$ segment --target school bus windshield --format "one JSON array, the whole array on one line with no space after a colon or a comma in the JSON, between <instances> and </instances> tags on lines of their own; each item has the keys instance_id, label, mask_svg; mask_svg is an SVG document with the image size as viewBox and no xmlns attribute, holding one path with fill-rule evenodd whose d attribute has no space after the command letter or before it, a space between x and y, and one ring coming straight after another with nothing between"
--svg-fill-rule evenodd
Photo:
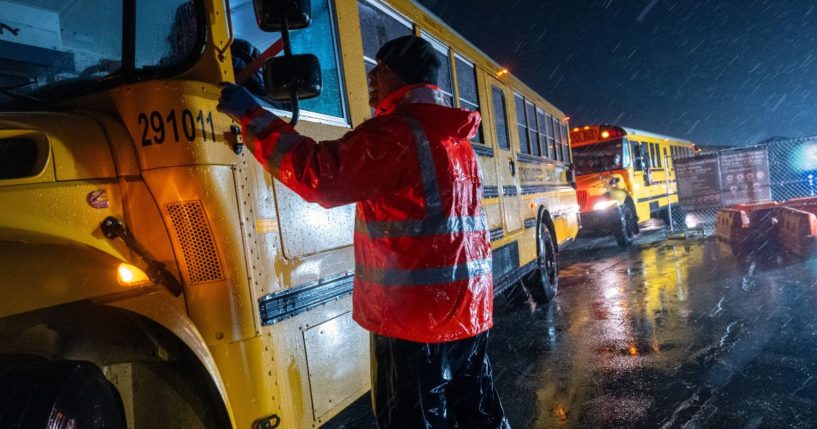
<instances>
[{"instance_id":1,"label":"school bus windshield","mask_svg":"<svg viewBox=\"0 0 817 429\"><path fill-rule=\"evenodd\" d=\"M99 87L95 84L114 76L135 77L148 72L153 74L169 68L178 68L190 59L200 48L204 38L201 31L200 16L192 0L138 0L133 3L103 0L76 2L45 2L33 0L18 1L0 0L0 24L7 30L0 32L0 103L57 88L80 87L92 90Z\"/></svg>"},{"instance_id":2,"label":"school bus windshield","mask_svg":"<svg viewBox=\"0 0 817 429\"><path fill-rule=\"evenodd\" d=\"M624 150L625 146L622 139L617 139L588 145L573 147L573 157L577 174L584 174L601 172L621 169L626 167L625 159L627 154Z\"/></svg>"}]
</instances>

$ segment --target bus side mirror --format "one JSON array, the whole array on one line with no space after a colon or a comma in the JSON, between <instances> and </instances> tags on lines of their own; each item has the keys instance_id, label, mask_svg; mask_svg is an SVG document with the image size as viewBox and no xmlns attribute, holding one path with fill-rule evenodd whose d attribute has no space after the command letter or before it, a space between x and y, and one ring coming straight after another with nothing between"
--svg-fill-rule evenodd
<instances>
[{"instance_id":1,"label":"bus side mirror","mask_svg":"<svg viewBox=\"0 0 817 429\"><path fill-rule=\"evenodd\" d=\"M293 56L289 31L306 27L311 23L311 7L310 0L253 0L254 7L258 26L261 30L269 32L281 31L281 40L283 44L284 56L270 59L264 65L265 88L273 101L289 101L293 113L289 124L294 127L298 122L300 111L299 100L316 97L320 95L322 85L320 67L317 57L310 54Z\"/></svg>"},{"instance_id":2,"label":"bus side mirror","mask_svg":"<svg viewBox=\"0 0 817 429\"><path fill-rule=\"evenodd\" d=\"M254 9L258 26L261 30L268 32L279 32L284 30L284 20L286 20L286 24L289 29L293 30L307 27L311 22L311 5L310 0L253 0Z\"/></svg>"},{"instance_id":3,"label":"bus side mirror","mask_svg":"<svg viewBox=\"0 0 817 429\"><path fill-rule=\"evenodd\" d=\"M566 172L566 179L569 184L575 189L577 188L577 185L575 177L575 164L571 162L568 166L568 168Z\"/></svg>"},{"instance_id":4,"label":"bus side mirror","mask_svg":"<svg viewBox=\"0 0 817 429\"><path fill-rule=\"evenodd\" d=\"M318 58L312 54L303 54L271 58L264 65L264 79L266 92L272 100L278 102L291 102L293 92L299 99L308 99L318 97L322 89L322 77Z\"/></svg>"}]
</instances>

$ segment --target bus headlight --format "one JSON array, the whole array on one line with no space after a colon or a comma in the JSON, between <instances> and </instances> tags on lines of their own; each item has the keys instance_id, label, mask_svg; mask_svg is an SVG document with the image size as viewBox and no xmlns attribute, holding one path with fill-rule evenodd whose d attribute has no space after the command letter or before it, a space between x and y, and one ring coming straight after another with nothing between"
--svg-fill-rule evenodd
<instances>
[{"instance_id":1,"label":"bus headlight","mask_svg":"<svg viewBox=\"0 0 817 429\"><path fill-rule=\"evenodd\" d=\"M121 263L118 268L117 273L117 279L120 286L127 287L139 287L151 284L151 281L147 275L139 268L129 264Z\"/></svg>"},{"instance_id":2,"label":"bus headlight","mask_svg":"<svg viewBox=\"0 0 817 429\"><path fill-rule=\"evenodd\" d=\"M614 207L618 205L618 202L615 200L603 200L598 202L597 202L593 205L593 209L594 211L605 210L609 208Z\"/></svg>"}]
</instances>

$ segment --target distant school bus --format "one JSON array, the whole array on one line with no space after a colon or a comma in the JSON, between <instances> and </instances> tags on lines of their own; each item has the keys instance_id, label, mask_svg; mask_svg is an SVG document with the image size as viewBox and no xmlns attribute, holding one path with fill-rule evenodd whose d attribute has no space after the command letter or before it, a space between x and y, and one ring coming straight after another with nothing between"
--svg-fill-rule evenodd
<instances>
[{"instance_id":1,"label":"distant school bus","mask_svg":"<svg viewBox=\"0 0 817 429\"><path fill-rule=\"evenodd\" d=\"M233 121L216 111L220 82L234 80L232 41L239 38L274 54L281 34L262 31L258 25L276 23L273 11L301 3L287 0L78 0L74 1L0 0L0 22L12 30L0 32L0 355L0 427L43 427L52 419L58 427L92 427L74 417L93 414L96 423L139 428L181 427L312 428L322 424L369 390L369 337L351 318L354 205L327 210L307 202L269 176L241 144ZM311 24L290 32L292 51L317 55L323 79L321 96L301 102L298 130L317 139L335 139L370 117L366 75L382 42L412 33L431 41L443 65L440 86L452 105L482 111L483 128L472 144L481 165L497 289L525 280L534 297L545 300L555 293L558 270L554 254L578 232L578 208L570 177L567 121L561 112L411 0L306 0L311 6ZM253 10L272 5L270 15ZM276 112L285 117L295 116L285 109Z\"/></svg>"},{"instance_id":2,"label":"distant school bus","mask_svg":"<svg viewBox=\"0 0 817 429\"><path fill-rule=\"evenodd\" d=\"M639 230L639 224L653 217L661 218L668 222L670 205L678 202L673 158L693 154L694 144L689 141L634 129L610 125L592 125L572 128L571 133L571 148L576 171L578 202L581 210L582 236L613 235L620 247L630 246Z\"/></svg>"}]
</instances>

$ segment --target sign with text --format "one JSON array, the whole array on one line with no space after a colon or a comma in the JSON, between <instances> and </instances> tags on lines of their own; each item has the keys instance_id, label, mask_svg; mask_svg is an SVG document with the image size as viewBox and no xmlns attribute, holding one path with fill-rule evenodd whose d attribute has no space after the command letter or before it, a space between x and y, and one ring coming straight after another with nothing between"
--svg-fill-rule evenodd
<instances>
[{"instance_id":1,"label":"sign with text","mask_svg":"<svg viewBox=\"0 0 817 429\"><path fill-rule=\"evenodd\" d=\"M771 201L771 195L768 153L766 147L724 151L720 155L721 185L723 205L731 205L745 203L754 203Z\"/></svg>"},{"instance_id":2,"label":"sign with text","mask_svg":"<svg viewBox=\"0 0 817 429\"><path fill-rule=\"evenodd\" d=\"M721 191L721 173L717 154L713 153L693 157L681 158L674 160L676 174L679 203L685 210L693 210L709 208L717 208L722 206Z\"/></svg>"}]
</instances>

